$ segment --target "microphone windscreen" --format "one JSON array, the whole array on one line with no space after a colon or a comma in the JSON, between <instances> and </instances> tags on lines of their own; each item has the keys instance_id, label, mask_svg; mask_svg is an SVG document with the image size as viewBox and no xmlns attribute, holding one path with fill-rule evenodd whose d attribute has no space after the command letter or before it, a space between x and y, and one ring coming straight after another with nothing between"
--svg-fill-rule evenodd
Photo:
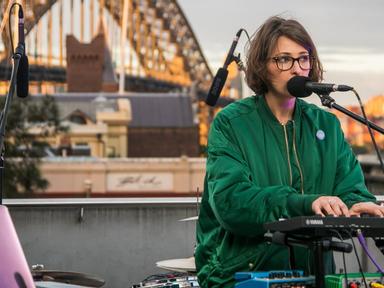
<instances>
[{"instance_id":1,"label":"microphone windscreen","mask_svg":"<svg viewBox=\"0 0 384 288\"><path fill-rule=\"evenodd\" d=\"M219 97L224 85L228 75L228 70L223 68L219 68L214 78L209 91L205 102L210 106L215 106L216 103Z\"/></svg>"},{"instance_id":2,"label":"microphone windscreen","mask_svg":"<svg viewBox=\"0 0 384 288\"><path fill-rule=\"evenodd\" d=\"M287 83L287 89L288 91L292 96L302 98L310 96L313 93L307 89L306 88L306 83L310 81L311 80L307 77L301 76L293 76Z\"/></svg>"},{"instance_id":3,"label":"microphone windscreen","mask_svg":"<svg viewBox=\"0 0 384 288\"><path fill-rule=\"evenodd\" d=\"M24 54L20 59L17 75L16 84L17 96L21 98L24 98L28 96L29 92L29 66L28 57Z\"/></svg>"}]
</instances>

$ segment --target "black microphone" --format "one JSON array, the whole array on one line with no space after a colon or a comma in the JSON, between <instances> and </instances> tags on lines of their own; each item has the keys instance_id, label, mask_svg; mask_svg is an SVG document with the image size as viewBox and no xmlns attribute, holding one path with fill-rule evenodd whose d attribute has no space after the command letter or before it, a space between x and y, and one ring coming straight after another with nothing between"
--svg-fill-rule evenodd
<instances>
[{"instance_id":1,"label":"black microphone","mask_svg":"<svg viewBox=\"0 0 384 288\"><path fill-rule=\"evenodd\" d=\"M233 60L233 55L238 42L240 36L243 30L244 29L240 29L237 33L234 39L227 55L226 59L222 68L219 68L214 78L209 91L205 102L210 106L215 106L216 103L219 97L224 85L228 75L228 71L227 68L231 63L234 59Z\"/></svg>"},{"instance_id":2,"label":"black microphone","mask_svg":"<svg viewBox=\"0 0 384 288\"><path fill-rule=\"evenodd\" d=\"M18 23L18 29L19 45L23 45L24 49L25 47L25 43L24 26L24 16L23 9L21 5L19 5L19 9L18 16L19 20Z\"/></svg>"},{"instance_id":3,"label":"black microphone","mask_svg":"<svg viewBox=\"0 0 384 288\"><path fill-rule=\"evenodd\" d=\"M26 98L29 94L29 65L28 58L26 55L22 55L20 59L18 71L16 81L16 88L17 96L21 98Z\"/></svg>"},{"instance_id":4,"label":"black microphone","mask_svg":"<svg viewBox=\"0 0 384 288\"><path fill-rule=\"evenodd\" d=\"M294 76L288 81L287 85L287 89L289 93L293 96L301 98L307 97L314 93L323 95L328 94L332 92L339 91L346 91L353 90L353 87L345 85L328 84L324 83L312 82L308 77L300 76Z\"/></svg>"},{"instance_id":5,"label":"black microphone","mask_svg":"<svg viewBox=\"0 0 384 288\"><path fill-rule=\"evenodd\" d=\"M25 51L25 46L24 23L24 17L23 10L21 5L19 5L19 11L18 15L19 19L18 26L18 46L16 50L16 54L20 54L20 58L19 65L17 73L16 84L17 96L21 98L27 97L29 93L29 63L28 58Z\"/></svg>"}]
</instances>

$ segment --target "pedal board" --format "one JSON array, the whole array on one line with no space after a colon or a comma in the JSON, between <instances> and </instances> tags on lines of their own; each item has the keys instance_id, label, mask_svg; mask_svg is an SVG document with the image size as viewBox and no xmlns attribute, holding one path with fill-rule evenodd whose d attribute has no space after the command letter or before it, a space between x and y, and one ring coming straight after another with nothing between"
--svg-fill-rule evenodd
<instances>
[{"instance_id":1,"label":"pedal board","mask_svg":"<svg viewBox=\"0 0 384 288\"><path fill-rule=\"evenodd\" d=\"M303 271L299 270L275 270L277 271L259 272L239 272L235 274L235 279L236 281L235 288L289 288L294 287L307 288L311 288L315 287L315 276L304 276Z\"/></svg>"},{"instance_id":2,"label":"pedal board","mask_svg":"<svg viewBox=\"0 0 384 288\"><path fill-rule=\"evenodd\" d=\"M130 288L139 288L143 287L148 288L189 288L194 287L198 288L199 286L196 276L192 276L186 273L174 272L176 273L161 274L151 275L141 282L137 284L135 284Z\"/></svg>"}]
</instances>

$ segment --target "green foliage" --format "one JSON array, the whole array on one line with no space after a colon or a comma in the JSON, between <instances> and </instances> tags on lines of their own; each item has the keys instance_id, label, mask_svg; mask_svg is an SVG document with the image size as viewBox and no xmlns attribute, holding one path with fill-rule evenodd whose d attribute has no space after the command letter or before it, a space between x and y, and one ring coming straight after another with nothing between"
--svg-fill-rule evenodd
<instances>
[{"instance_id":1,"label":"green foliage","mask_svg":"<svg viewBox=\"0 0 384 288\"><path fill-rule=\"evenodd\" d=\"M200 156L201 157L205 157L206 159L207 155L207 145L200 145L199 149L200 153L199 152Z\"/></svg>"},{"instance_id":2,"label":"green foliage","mask_svg":"<svg viewBox=\"0 0 384 288\"><path fill-rule=\"evenodd\" d=\"M31 96L25 99L16 98L11 105L8 114L6 127L4 148L5 158L4 189L4 197L8 198L25 197L33 197L35 192L40 192L46 189L49 184L47 180L43 178L39 168L44 151L48 144L43 142L36 142L36 136L29 132L31 127L37 127L42 130L40 136L46 136L54 134L61 131L58 108L53 97L47 96L31 99ZM5 97L0 99L1 110L4 105Z\"/></svg>"}]
</instances>

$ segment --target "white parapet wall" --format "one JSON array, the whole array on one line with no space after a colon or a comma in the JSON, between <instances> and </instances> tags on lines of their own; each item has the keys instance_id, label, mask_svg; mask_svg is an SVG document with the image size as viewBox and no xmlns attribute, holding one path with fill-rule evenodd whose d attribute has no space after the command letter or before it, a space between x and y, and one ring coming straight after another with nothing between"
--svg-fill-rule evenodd
<instances>
[{"instance_id":1,"label":"white parapet wall","mask_svg":"<svg viewBox=\"0 0 384 288\"><path fill-rule=\"evenodd\" d=\"M80 197L84 196L103 197L127 197L134 196L138 197L179 196L193 196L203 192L203 186L206 162L206 158L191 158L187 157L173 158L106 158L84 157L48 157L43 159L41 169L43 176L48 180L50 184L47 190L40 195L44 197ZM372 163L366 159L359 159L365 172L368 188L374 195L383 195L384 179L376 161Z\"/></svg>"},{"instance_id":2,"label":"white parapet wall","mask_svg":"<svg viewBox=\"0 0 384 288\"><path fill-rule=\"evenodd\" d=\"M186 157L174 158L102 158L80 157L45 158L42 163L41 168L43 176L50 182L48 189L43 193L47 196L64 195L79 196L84 195L110 197L147 195L151 196L172 194L187 195L193 195L203 191L203 185L206 159L202 158L190 158Z\"/></svg>"}]
</instances>

